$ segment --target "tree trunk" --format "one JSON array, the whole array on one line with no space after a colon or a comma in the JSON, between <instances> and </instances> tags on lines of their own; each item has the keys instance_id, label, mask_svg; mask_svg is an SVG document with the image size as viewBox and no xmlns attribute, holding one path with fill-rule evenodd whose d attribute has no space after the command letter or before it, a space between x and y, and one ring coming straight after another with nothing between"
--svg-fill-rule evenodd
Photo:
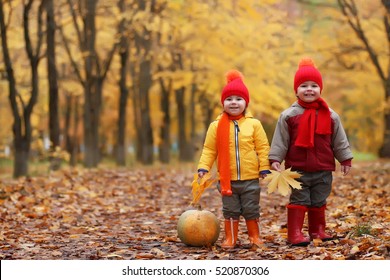
<instances>
[{"instance_id":1,"label":"tree trunk","mask_svg":"<svg viewBox=\"0 0 390 280\"><path fill-rule=\"evenodd\" d=\"M30 32L29 18L32 7L33 0L24 2L23 15L23 27L25 44L25 48L31 68L31 95L27 102L20 102L16 87L16 83L7 42L7 31L3 8L3 1L0 0L0 22L2 45L3 57L6 68L7 76L9 83L9 98L14 121L13 126L14 145L15 151L14 169L13 176L16 177L28 175L28 164L31 141L31 135L32 131L31 124L31 116L38 97L38 67L41 55L42 37L42 24L43 2L40 3L38 14L38 28L35 48L33 47Z\"/></svg>"},{"instance_id":2,"label":"tree trunk","mask_svg":"<svg viewBox=\"0 0 390 280\"><path fill-rule=\"evenodd\" d=\"M80 110L79 101L80 97L75 95L74 99L74 103L73 108L74 108L74 112L73 119L74 117L73 124L74 122L73 131L73 137L72 141L73 145L71 151L71 165L75 167L78 161L78 155L80 152L80 140L78 132L78 130L80 122Z\"/></svg>"},{"instance_id":3,"label":"tree trunk","mask_svg":"<svg viewBox=\"0 0 390 280\"><path fill-rule=\"evenodd\" d=\"M141 122L140 101L139 87L136 86L139 84L138 78L139 80L139 78L136 73L135 67L130 67L131 75L132 75L133 85L131 94L133 107L134 117L135 136L136 140L134 141L135 151L135 157L136 161L141 162L141 158L142 152L141 154L141 149L138 148L142 142L141 135L142 137L141 130L142 125Z\"/></svg>"},{"instance_id":4,"label":"tree trunk","mask_svg":"<svg viewBox=\"0 0 390 280\"><path fill-rule=\"evenodd\" d=\"M88 168L97 166L99 162L99 146L98 148L99 138L98 132L99 126L100 100L101 98L98 83L97 85L98 80L97 76L99 72L97 68L97 56L95 48L96 36L96 26L95 22L96 18L96 10L97 0L88 0L86 4L85 17L85 41L84 41L87 54L85 58L85 66L86 82L84 90L84 158L85 166Z\"/></svg>"},{"instance_id":5,"label":"tree trunk","mask_svg":"<svg viewBox=\"0 0 390 280\"><path fill-rule=\"evenodd\" d=\"M71 118L72 98L71 94L67 94L65 98L65 107L64 112L65 116L64 125L64 133L65 141L64 146L66 151L71 155L72 145L72 141L70 133ZM70 157L70 161L71 163L71 159Z\"/></svg>"},{"instance_id":6,"label":"tree trunk","mask_svg":"<svg viewBox=\"0 0 390 280\"><path fill-rule=\"evenodd\" d=\"M178 129L179 159L180 161L189 162L193 160L193 150L192 146L189 142L187 136L185 127L186 123L186 112L185 114L186 109L184 101L185 92L185 88L183 86L182 88L175 90L177 108L178 112L177 114L178 118Z\"/></svg>"},{"instance_id":7,"label":"tree trunk","mask_svg":"<svg viewBox=\"0 0 390 280\"><path fill-rule=\"evenodd\" d=\"M79 96L73 96L70 94L66 96L65 115L65 125L64 129L65 139L65 148L67 152L68 152L70 156L69 163L72 166L76 166L77 162L77 157L79 150L79 145L78 128L80 120L79 113ZM71 119L73 115L73 120ZM73 126L73 131L71 130Z\"/></svg>"},{"instance_id":8,"label":"tree trunk","mask_svg":"<svg viewBox=\"0 0 390 280\"><path fill-rule=\"evenodd\" d=\"M202 110L202 114L204 117L203 122L203 126L204 130L201 143L202 142L203 144L210 124L213 120L213 114L214 110L218 105L218 103L211 102L209 98L207 98L207 94L204 91L199 93L198 97L198 101L201 106Z\"/></svg>"},{"instance_id":9,"label":"tree trunk","mask_svg":"<svg viewBox=\"0 0 390 280\"><path fill-rule=\"evenodd\" d=\"M142 34L135 32L135 44L139 61L139 67L138 72L134 72L136 77L133 81L137 83L138 87L134 92L135 96L134 101L135 116L137 139L136 147L137 151L137 160L144 164L152 164L154 160L153 143L153 133L151 124L149 91L152 85L151 49L152 45L152 32L144 27ZM147 1L143 0L138 0L139 7L140 11L147 11ZM152 11L155 4L153 0L151 9Z\"/></svg>"},{"instance_id":10,"label":"tree trunk","mask_svg":"<svg viewBox=\"0 0 390 280\"><path fill-rule=\"evenodd\" d=\"M388 60L387 77L385 84L385 104L387 104L384 110L384 131L383 142L382 146L379 151L380 157L386 158L390 158L390 110L389 106L390 102L390 60ZM390 0L382 0L382 4L386 10L386 13L384 17L384 25L386 30L386 34L389 47L390 45Z\"/></svg>"},{"instance_id":11,"label":"tree trunk","mask_svg":"<svg viewBox=\"0 0 390 280\"><path fill-rule=\"evenodd\" d=\"M132 79L132 90L130 93L130 97L132 101L134 117L135 137L136 138L134 142L135 150L135 157L136 161L141 162L142 155L141 153L141 149L138 148L142 142L141 136L142 136L141 132L140 132L142 127L141 120L140 104L141 104L140 90L138 86L140 82L139 81L139 76L137 75L137 71L136 66L140 63L137 61L141 58L137 55L135 60L130 63L129 69Z\"/></svg>"},{"instance_id":12,"label":"tree trunk","mask_svg":"<svg viewBox=\"0 0 390 280\"><path fill-rule=\"evenodd\" d=\"M127 66L127 62L129 53L128 49L127 49L120 53L121 66L120 75L120 79L119 83L120 87L119 110L118 125L118 136L116 148L116 161L119 166L126 166L126 141L125 143L126 135L126 122L127 108L128 90L126 84Z\"/></svg>"},{"instance_id":13,"label":"tree trunk","mask_svg":"<svg viewBox=\"0 0 390 280\"><path fill-rule=\"evenodd\" d=\"M127 66L129 58L129 40L126 35L125 22L124 18L119 25L119 33L121 34L121 38L119 51L120 61L120 78L119 83L120 91L119 104L118 127L118 135L115 152L115 157L117 165L122 166L126 166L126 151L127 153L126 144L126 123L127 110L128 90L126 82L127 74ZM120 0L118 4L119 9L123 14L125 11L125 0Z\"/></svg>"},{"instance_id":14,"label":"tree trunk","mask_svg":"<svg viewBox=\"0 0 390 280\"><path fill-rule=\"evenodd\" d=\"M185 86L175 90L175 94L177 107L178 129L179 159L181 161L189 162L193 161L194 151L193 145L188 140L188 139L185 127L187 118L185 100ZM183 70L184 68L182 54L178 53L173 55L174 59L175 65L178 69ZM188 113L191 114L191 112Z\"/></svg>"},{"instance_id":15,"label":"tree trunk","mask_svg":"<svg viewBox=\"0 0 390 280\"><path fill-rule=\"evenodd\" d=\"M383 143L379 151L379 153L380 157L385 158L390 158L390 110L389 108L385 108L384 117L384 130ZM386 104L390 104L390 87L389 87L387 88L386 89ZM389 83L390 85L390 80Z\"/></svg>"},{"instance_id":16,"label":"tree trunk","mask_svg":"<svg viewBox=\"0 0 390 280\"><path fill-rule=\"evenodd\" d=\"M170 78L168 87L165 87L164 82L162 78L159 79L161 91L161 108L163 115L163 120L162 125L160 129L160 135L159 154L159 158L160 162L165 163L170 163L170 149L171 145L170 132L170 102L169 97L172 85L172 81Z\"/></svg>"},{"instance_id":17,"label":"tree trunk","mask_svg":"<svg viewBox=\"0 0 390 280\"><path fill-rule=\"evenodd\" d=\"M29 148L30 144L28 140L24 139L15 139L14 148L15 146L14 166L13 173L13 177L16 178L23 176L26 176L28 173L28 166Z\"/></svg>"},{"instance_id":18,"label":"tree trunk","mask_svg":"<svg viewBox=\"0 0 390 280\"><path fill-rule=\"evenodd\" d=\"M65 33L60 26L59 30L62 37L65 49L68 55L77 77L84 89L84 159L84 163L86 167L96 167L100 161L99 138L100 117L102 93L102 87L118 44L114 39L114 43L105 60L102 63L96 50L96 9L98 0L88 0L75 2L78 7L74 7L74 3L69 0L67 2L71 13L76 36L83 59L84 72L78 67L79 63L73 55L69 45L70 39L66 38Z\"/></svg>"},{"instance_id":19,"label":"tree trunk","mask_svg":"<svg viewBox=\"0 0 390 280\"><path fill-rule=\"evenodd\" d=\"M190 107L190 138L188 150L189 150L191 161L194 159L195 152L196 146L196 128L197 116L195 110L195 98L197 91L197 86L194 82L191 86L191 95L189 107Z\"/></svg>"},{"instance_id":20,"label":"tree trunk","mask_svg":"<svg viewBox=\"0 0 390 280\"><path fill-rule=\"evenodd\" d=\"M385 158L390 158L390 114L388 113L386 113L384 117L385 118L384 123L385 121L385 130L383 144L379 152L380 157Z\"/></svg>"},{"instance_id":21,"label":"tree trunk","mask_svg":"<svg viewBox=\"0 0 390 280\"><path fill-rule=\"evenodd\" d=\"M88 0L86 4L85 17L85 38L84 45L87 52L85 59L86 86L84 89L84 162L86 167L96 167L98 163L97 158L98 149L97 136L96 132L98 123L95 123L95 110L99 110L96 103L96 88L94 75L96 75L95 54L96 56L95 49L96 32L95 21L95 13L97 1Z\"/></svg>"},{"instance_id":22,"label":"tree trunk","mask_svg":"<svg viewBox=\"0 0 390 280\"><path fill-rule=\"evenodd\" d=\"M53 154L56 148L60 146L60 142L59 138L60 134L59 124L58 105L58 94L57 71L56 67L55 44L55 33L56 25L54 15L53 0L46 0L47 24L47 67L48 71L49 93L49 131L51 146L50 144L50 149ZM61 159L50 155L50 166L52 170L56 170L60 168Z\"/></svg>"},{"instance_id":23,"label":"tree trunk","mask_svg":"<svg viewBox=\"0 0 390 280\"><path fill-rule=\"evenodd\" d=\"M152 84L151 69L151 61L148 59L144 59L141 63L140 67L139 80L140 81L139 88L139 93L141 96L140 112L141 120L141 131L137 132L141 134L141 143L137 143L141 145L137 147L141 149L141 162L144 164L152 164L154 160L153 153L153 133L151 124L150 111L150 105L149 90ZM145 49L150 50L150 42L144 42Z\"/></svg>"},{"instance_id":24,"label":"tree trunk","mask_svg":"<svg viewBox=\"0 0 390 280\"><path fill-rule=\"evenodd\" d=\"M86 168L92 167L96 167L100 161L99 138L99 123L101 100L101 89L100 85L96 86L96 82L95 81L94 86L95 86L85 90L84 111L84 131L85 155L84 159Z\"/></svg>"},{"instance_id":25,"label":"tree trunk","mask_svg":"<svg viewBox=\"0 0 390 280\"><path fill-rule=\"evenodd\" d=\"M22 135L21 132L22 123L16 98L17 94L16 85L12 62L10 57L7 39L7 30L5 22L5 18L3 8L3 2L4 1L0 0L0 21L1 35L2 49L4 61L6 69L9 89L9 99L13 116L13 125L12 125L14 141L13 145L15 150L15 156L13 174L15 178L20 176L27 175L27 160L26 156L20 156L22 150L20 149ZM16 159L16 154L19 156ZM24 162L19 162L22 160ZM25 164L26 166L22 168ZM18 164L15 163L18 161Z\"/></svg>"}]
</instances>

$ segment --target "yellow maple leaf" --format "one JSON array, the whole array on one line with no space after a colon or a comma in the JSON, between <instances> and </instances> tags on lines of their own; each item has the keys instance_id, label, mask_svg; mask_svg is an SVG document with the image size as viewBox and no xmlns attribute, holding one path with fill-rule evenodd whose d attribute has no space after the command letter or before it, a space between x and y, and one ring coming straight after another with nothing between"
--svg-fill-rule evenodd
<instances>
[{"instance_id":1,"label":"yellow maple leaf","mask_svg":"<svg viewBox=\"0 0 390 280\"><path fill-rule=\"evenodd\" d=\"M198 174L194 174L194 179L192 183L192 193L193 199L191 203L192 206L197 205L205 189L211 186L216 180L214 177L213 179L211 173L207 173L201 178L198 177Z\"/></svg>"},{"instance_id":2,"label":"yellow maple leaf","mask_svg":"<svg viewBox=\"0 0 390 280\"><path fill-rule=\"evenodd\" d=\"M268 191L267 189L267 193L271 193L277 190L281 195L285 196L291 193L291 188L300 189L302 188L301 183L295 180L297 178L301 177L302 175L297 172L293 171L292 172L290 168L280 172L271 170L271 174L267 175L267 177L263 180L269 181L271 182L267 185Z\"/></svg>"},{"instance_id":3,"label":"yellow maple leaf","mask_svg":"<svg viewBox=\"0 0 390 280\"><path fill-rule=\"evenodd\" d=\"M270 183L267 185L268 191L268 193L271 193L277 190L278 182L278 177L277 172L272 170L271 173L272 174L267 175L265 179L264 180L268 181L269 179Z\"/></svg>"}]
</instances>

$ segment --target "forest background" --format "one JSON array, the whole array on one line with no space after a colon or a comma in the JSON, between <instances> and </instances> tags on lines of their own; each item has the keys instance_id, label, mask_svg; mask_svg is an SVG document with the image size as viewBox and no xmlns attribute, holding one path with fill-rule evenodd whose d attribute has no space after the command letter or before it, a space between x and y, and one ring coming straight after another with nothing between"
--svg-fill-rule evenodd
<instances>
[{"instance_id":1,"label":"forest background","mask_svg":"<svg viewBox=\"0 0 390 280\"><path fill-rule=\"evenodd\" d=\"M323 96L334 110L340 114L356 158L390 158L390 73L389 53L390 31L390 1L336 0L231 0L227 1L141 0L86 0L82 1L64 0L0 0L1 49L0 62L0 172L2 177L32 175L37 171L32 166L42 165L51 169L59 169L63 161L72 166L81 164L88 168L97 166L103 162L115 162L118 166L152 165L158 163L196 162L209 124L221 111L220 96L227 70L235 68L243 72L251 97L249 109L263 124L270 140L279 114L295 100L292 85L298 62L303 57L311 56L323 75L324 83Z\"/></svg>"}]
</instances>

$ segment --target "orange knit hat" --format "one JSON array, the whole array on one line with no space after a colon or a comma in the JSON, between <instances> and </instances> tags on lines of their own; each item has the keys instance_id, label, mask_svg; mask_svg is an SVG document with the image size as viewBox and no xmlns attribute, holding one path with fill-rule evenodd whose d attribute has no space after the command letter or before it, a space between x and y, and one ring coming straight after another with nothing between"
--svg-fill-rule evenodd
<instances>
[{"instance_id":1,"label":"orange knit hat","mask_svg":"<svg viewBox=\"0 0 390 280\"><path fill-rule=\"evenodd\" d=\"M226 73L227 85L223 88L221 97L221 101L222 105L224 101L227 97L234 95L242 97L246 102L246 106L248 106L250 100L249 96L249 92L247 88L243 82L243 78L244 78L243 74L237 70L231 70Z\"/></svg>"},{"instance_id":2,"label":"orange knit hat","mask_svg":"<svg viewBox=\"0 0 390 280\"><path fill-rule=\"evenodd\" d=\"M312 81L318 84L320 88L321 92L323 87L321 72L320 74L319 70L315 67L313 60L310 58L303 58L300 62L294 78L294 88L295 92L297 92L297 88L303 83L307 81Z\"/></svg>"}]
</instances>

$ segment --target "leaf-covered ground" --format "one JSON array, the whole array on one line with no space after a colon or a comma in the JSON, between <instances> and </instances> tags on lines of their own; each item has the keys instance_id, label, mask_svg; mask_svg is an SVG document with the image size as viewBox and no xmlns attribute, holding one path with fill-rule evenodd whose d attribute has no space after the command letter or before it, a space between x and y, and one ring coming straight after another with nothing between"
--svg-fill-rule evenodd
<instances>
[{"instance_id":1,"label":"leaf-covered ground","mask_svg":"<svg viewBox=\"0 0 390 280\"><path fill-rule=\"evenodd\" d=\"M103 169L89 170L69 170L53 173L49 176L15 180L5 179L0 180L0 259L33 259L37 260L58 259L127 259L217 259L275 259L279 260L290 259L362 259L367 260L390 259L390 161L379 161L375 162L354 163L353 171L347 177L342 177L339 172L335 172L333 190L328 202L327 221L328 230L338 237L332 241L322 242L315 240L308 247L300 248L290 247L286 242L286 210L287 198L275 193L267 194L264 181L262 182L261 207L261 235L265 243L262 249L249 248L244 220L240 220L239 237L242 246L231 250L223 250L220 246L224 233L221 222L221 236L214 246L201 248L185 246L178 238L176 229L178 217L187 209L192 198L191 194L192 170L184 168ZM206 190L200 201L202 207L214 213L222 222L221 200L217 190L213 187Z\"/></svg>"}]
</instances>

